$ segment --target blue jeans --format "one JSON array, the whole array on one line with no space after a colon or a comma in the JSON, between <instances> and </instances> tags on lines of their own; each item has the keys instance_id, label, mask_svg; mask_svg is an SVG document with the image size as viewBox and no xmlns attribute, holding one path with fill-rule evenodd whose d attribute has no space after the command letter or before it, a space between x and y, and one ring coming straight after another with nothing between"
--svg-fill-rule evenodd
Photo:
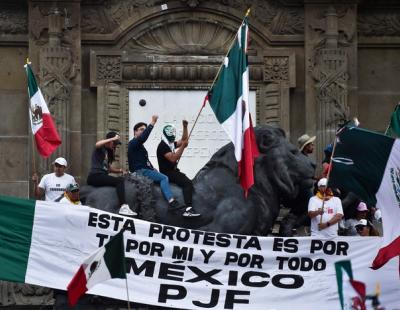
<instances>
[{"instance_id":1,"label":"blue jeans","mask_svg":"<svg viewBox=\"0 0 400 310\"><path fill-rule=\"evenodd\" d=\"M161 173L156 170L146 169L141 169L136 171L137 173L149 178L155 182L160 184L161 191L166 200L169 202L173 197L169 184L169 180L167 176Z\"/></svg>"}]
</instances>

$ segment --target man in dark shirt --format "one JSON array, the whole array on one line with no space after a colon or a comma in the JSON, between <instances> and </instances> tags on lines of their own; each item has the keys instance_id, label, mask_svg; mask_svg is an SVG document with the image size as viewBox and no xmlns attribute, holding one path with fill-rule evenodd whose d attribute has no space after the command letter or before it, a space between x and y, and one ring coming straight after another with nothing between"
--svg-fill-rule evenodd
<instances>
[{"instance_id":1,"label":"man in dark shirt","mask_svg":"<svg viewBox=\"0 0 400 310\"><path fill-rule=\"evenodd\" d=\"M163 195L168 202L171 209L181 209L185 206L180 206L178 202L174 198L170 189L168 177L154 169L149 159L147 151L143 144L146 142L154 126L158 119L158 115L153 115L150 124L148 125L142 122L137 123L134 127L134 138L129 142L128 149L128 157L129 169L131 173L135 172L147 177L160 184L160 188ZM182 215L186 217L185 210Z\"/></svg>"},{"instance_id":2,"label":"man in dark shirt","mask_svg":"<svg viewBox=\"0 0 400 310\"><path fill-rule=\"evenodd\" d=\"M172 183L174 183L181 187L183 191L184 201L186 206L184 216L191 217L196 217L201 215L193 211L192 204L193 185L191 180L177 168L177 164L188 144L188 131L187 127L188 123L186 120L183 120L183 131L182 138L175 142L176 134L176 128L170 124L163 127L162 139L157 148L157 156L160 172L166 175Z\"/></svg>"}]
</instances>

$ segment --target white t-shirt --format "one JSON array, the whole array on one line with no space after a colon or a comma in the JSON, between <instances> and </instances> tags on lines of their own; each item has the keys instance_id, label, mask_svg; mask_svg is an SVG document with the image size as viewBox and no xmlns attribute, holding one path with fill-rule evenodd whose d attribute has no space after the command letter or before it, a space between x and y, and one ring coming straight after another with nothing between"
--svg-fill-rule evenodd
<instances>
[{"instance_id":1,"label":"white t-shirt","mask_svg":"<svg viewBox=\"0 0 400 310\"><path fill-rule=\"evenodd\" d=\"M318 226L321 220L321 214L311 219L311 236L323 238L330 238L338 236L338 223L337 223L319 231ZM337 214L343 214L342 204L340 199L336 197L332 197L332 198L324 202L324 212L322 216L322 224L330 220ZM323 201L316 196L310 198L308 206L308 211L316 211L320 208L322 208Z\"/></svg>"},{"instance_id":2,"label":"white t-shirt","mask_svg":"<svg viewBox=\"0 0 400 310\"><path fill-rule=\"evenodd\" d=\"M81 202L79 201L76 203L71 202L69 199L64 196L59 202L62 203L74 205L81 205Z\"/></svg>"},{"instance_id":3,"label":"white t-shirt","mask_svg":"<svg viewBox=\"0 0 400 310\"><path fill-rule=\"evenodd\" d=\"M74 183L76 183L74 177L68 174L64 173L61 177L57 177L54 172L50 174L47 174L43 176L38 186L43 189L44 189L45 193L45 201L53 201L62 195L65 190L67 185Z\"/></svg>"}]
</instances>

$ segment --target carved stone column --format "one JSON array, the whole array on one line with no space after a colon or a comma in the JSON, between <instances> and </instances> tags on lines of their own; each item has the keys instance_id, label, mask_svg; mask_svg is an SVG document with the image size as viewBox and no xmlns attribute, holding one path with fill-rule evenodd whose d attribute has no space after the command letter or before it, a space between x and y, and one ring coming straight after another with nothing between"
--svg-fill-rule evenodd
<instances>
[{"instance_id":1,"label":"carved stone column","mask_svg":"<svg viewBox=\"0 0 400 310\"><path fill-rule=\"evenodd\" d=\"M357 7L354 1L341 1L339 5L331 5L332 1L316 0L306 0L305 46L306 64L306 133L317 135L316 146L316 153L317 163L321 163L323 156L323 150L326 145L333 142L336 130L340 124L357 114L357 100L356 96L357 84L357 38L356 27Z\"/></svg>"},{"instance_id":2,"label":"carved stone column","mask_svg":"<svg viewBox=\"0 0 400 310\"><path fill-rule=\"evenodd\" d=\"M274 125L278 126L285 130L288 137L290 136L290 96L289 91L296 86L295 70L296 66L295 59L295 55L294 51L283 49L264 51L264 79L265 85L260 87L259 94L257 101L261 105L258 109L260 114L260 123Z\"/></svg>"},{"instance_id":3,"label":"carved stone column","mask_svg":"<svg viewBox=\"0 0 400 310\"><path fill-rule=\"evenodd\" d=\"M80 180L81 166L81 77L80 73L81 55L80 22L80 1L75 0L65 1L30 0L29 5L29 23L31 31L29 37L29 55L39 80L39 84L56 124L57 129L61 137L62 144L51 157L46 160L40 160L38 169L40 174L48 172L51 163L56 157L61 156L66 158L69 164L69 172Z\"/></svg>"},{"instance_id":4,"label":"carved stone column","mask_svg":"<svg viewBox=\"0 0 400 310\"><path fill-rule=\"evenodd\" d=\"M128 109L128 104L125 102L128 98L127 89L122 87L118 84L109 82L104 85L98 86L97 91L98 104L97 115L97 139L104 139L107 132L112 131L118 132L121 136L121 140L125 142L117 148L116 157L116 166L126 168L127 158L127 143L129 134L126 123L129 121L128 116L129 113Z\"/></svg>"}]
</instances>

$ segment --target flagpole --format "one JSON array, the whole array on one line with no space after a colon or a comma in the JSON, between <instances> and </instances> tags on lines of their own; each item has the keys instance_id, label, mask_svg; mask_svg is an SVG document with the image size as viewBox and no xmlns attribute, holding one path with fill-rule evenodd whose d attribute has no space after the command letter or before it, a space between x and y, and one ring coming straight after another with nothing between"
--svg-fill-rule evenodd
<instances>
[{"instance_id":1,"label":"flagpole","mask_svg":"<svg viewBox=\"0 0 400 310\"><path fill-rule=\"evenodd\" d=\"M228 50L224 57L222 62L212 83L207 92L207 94L205 98L204 99L203 104L200 110L197 115L197 116L188 136L188 140L187 138L188 142L190 138L194 128L197 123L198 120L201 113L205 106L206 102L208 99L208 94L209 90L211 90L215 83L219 75L224 64L224 60L227 56L232 47L236 40L237 36L237 31L236 34L234 38L229 46ZM245 16L242 20L240 26L242 25L245 19L249 15L251 11L251 7L249 7L246 12Z\"/></svg>"},{"instance_id":2,"label":"flagpole","mask_svg":"<svg viewBox=\"0 0 400 310\"><path fill-rule=\"evenodd\" d=\"M127 304L128 310L131 310L130 305L129 293L128 284L127 277L125 277L126 286L127 300Z\"/></svg>"},{"instance_id":3,"label":"flagpole","mask_svg":"<svg viewBox=\"0 0 400 310\"><path fill-rule=\"evenodd\" d=\"M323 211L324 213L324 208L326 196L326 192L328 188L329 179L331 170L332 170L332 160L334 156L335 148L336 150L337 138L337 134L335 134L335 136L333 148L330 160L329 165L328 171L326 179L327 179L327 185L325 190L323 194L322 212ZM320 223L321 224L322 222L322 216L321 214Z\"/></svg>"},{"instance_id":4,"label":"flagpole","mask_svg":"<svg viewBox=\"0 0 400 310\"><path fill-rule=\"evenodd\" d=\"M343 126L343 127L336 131L335 136L333 148L332 153L329 164L329 167L326 179L327 179L327 185L328 185L331 171L332 169L332 164L335 151L337 143L337 138L340 133L346 126L350 121L347 121ZM328 187L326 189L323 195L323 197L322 212L324 209L324 207L326 195L326 191ZM353 117L352 121L356 124L356 127L358 127L359 123L357 117ZM321 216L320 223L322 223L322 214Z\"/></svg>"},{"instance_id":5,"label":"flagpole","mask_svg":"<svg viewBox=\"0 0 400 310\"><path fill-rule=\"evenodd\" d=\"M33 173L31 174L36 174L36 164L35 153L34 149L35 143L34 137L31 126L29 126L30 128L31 134L31 138L32 144L31 142L32 156L32 167ZM26 64L27 66L31 64L31 63L29 60L29 58L26 59ZM36 193L35 191L36 185L35 185L33 190L34 192L34 197L36 197ZM28 102L29 112L30 114L30 102ZM29 90L28 93L28 100L30 100L30 99ZM30 180L30 175L29 178ZM38 179L37 182L39 181ZM29 183L30 185L30 182Z\"/></svg>"},{"instance_id":6,"label":"flagpole","mask_svg":"<svg viewBox=\"0 0 400 310\"><path fill-rule=\"evenodd\" d=\"M126 286L127 302L127 306L128 310L131 310L130 303L129 293L127 277L126 272L126 266L125 268L125 282ZM124 227L117 233L122 233L122 242L124 246L124 233L126 230L126 228ZM124 259L125 262L125 251L123 246L122 251L122 256ZM124 261L124 265L125 267L125 263Z\"/></svg>"}]
</instances>

